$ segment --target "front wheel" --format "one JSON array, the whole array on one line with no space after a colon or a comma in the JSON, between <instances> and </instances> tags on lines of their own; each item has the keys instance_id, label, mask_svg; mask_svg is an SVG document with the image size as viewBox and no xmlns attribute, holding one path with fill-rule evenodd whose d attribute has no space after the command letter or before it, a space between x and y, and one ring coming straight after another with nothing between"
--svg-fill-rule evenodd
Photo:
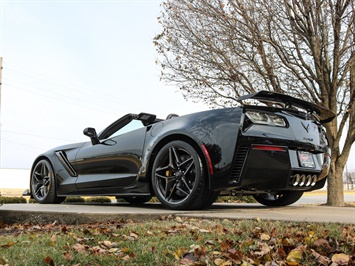
<instances>
[{"instance_id":1,"label":"front wheel","mask_svg":"<svg viewBox=\"0 0 355 266\"><path fill-rule=\"evenodd\" d=\"M303 193L303 191L282 191L284 192L280 192L269 194L262 194L254 195L255 200L260 203L267 206L286 206L292 204L296 202L302 197Z\"/></svg>"},{"instance_id":2,"label":"front wheel","mask_svg":"<svg viewBox=\"0 0 355 266\"><path fill-rule=\"evenodd\" d=\"M34 199L38 202L43 204L50 203L60 203L64 201L66 197L57 197L56 192L55 180L53 168L48 160L43 159L38 162L33 169L31 176L31 192Z\"/></svg>"},{"instance_id":3,"label":"front wheel","mask_svg":"<svg viewBox=\"0 0 355 266\"><path fill-rule=\"evenodd\" d=\"M155 194L161 203L166 207L170 209L199 209L204 207L204 203L208 190L207 181L204 175L204 169L200 157L194 148L189 144L183 141L172 141L164 146L157 155L154 161L152 171L152 186Z\"/></svg>"}]
</instances>

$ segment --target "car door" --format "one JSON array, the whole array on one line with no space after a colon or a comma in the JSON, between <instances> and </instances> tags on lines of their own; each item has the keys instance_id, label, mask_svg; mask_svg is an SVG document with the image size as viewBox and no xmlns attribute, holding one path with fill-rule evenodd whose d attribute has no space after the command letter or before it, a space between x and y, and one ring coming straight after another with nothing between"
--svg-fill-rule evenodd
<instances>
[{"instance_id":1,"label":"car door","mask_svg":"<svg viewBox=\"0 0 355 266\"><path fill-rule=\"evenodd\" d=\"M78 191L82 193L101 194L119 193L125 187L131 186L135 183L137 176L142 164L141 161L143 151L146 132L146 127L141 127L125 133L120 132L112 134L108 139L100 140L99 144L86 143L78 152L76 158L76 167L78 174L76 184Z\"/></svg>"}]
</instances>

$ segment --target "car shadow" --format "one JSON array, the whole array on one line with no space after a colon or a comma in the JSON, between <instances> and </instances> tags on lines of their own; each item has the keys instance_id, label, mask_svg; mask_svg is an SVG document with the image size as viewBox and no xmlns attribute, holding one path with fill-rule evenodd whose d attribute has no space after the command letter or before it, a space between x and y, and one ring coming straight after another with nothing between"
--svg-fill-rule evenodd
<instances>
[{"instance_id":1,"label":"car shadow","mask_svg":"<svg viewBox=\"0 0 355 266\"><path fill-rule=\"evenodd\" d=\"M65 202L60 205L74 205L97 206L105 206L109 207L116 206L122 208L141 208L145 209L164 210L169 210L160 203L151 203L135 204L122 202L114 203L87 203ZM272 207L266 206L256 203L216 203L211 206L203 211L211 211L209 212L224 210L232 209L251 210L260 209L260 210L273 208L280 208L278 207ZM200 210L175 210L177 211L187 211L191 212L198 211L202 211Z\"/></svg>"}]
</instances>

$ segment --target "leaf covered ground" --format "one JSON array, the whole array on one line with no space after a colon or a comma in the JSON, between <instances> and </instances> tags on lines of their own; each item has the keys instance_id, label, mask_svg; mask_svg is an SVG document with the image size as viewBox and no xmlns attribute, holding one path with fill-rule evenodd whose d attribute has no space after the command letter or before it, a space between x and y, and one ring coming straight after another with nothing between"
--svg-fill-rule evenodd
<instances>
[{"instance_id":1,"label":"leaf covered ground","mask_svg":"<svg viewBox=\"0 0 355 266\"><path fill-rule=\"evenodd\" d=\"M0 265L73 265L77 266L108 265L213 265L221 266L246 265L340 265L355 266L355 225L338 224L301 223L255 220L212 220L166 216L154 221L138 222L131 220L122 220L105 223L74 225L62 225L56 222L44 225L26 224L0 225Z\"/></svg>"}]
</instances>

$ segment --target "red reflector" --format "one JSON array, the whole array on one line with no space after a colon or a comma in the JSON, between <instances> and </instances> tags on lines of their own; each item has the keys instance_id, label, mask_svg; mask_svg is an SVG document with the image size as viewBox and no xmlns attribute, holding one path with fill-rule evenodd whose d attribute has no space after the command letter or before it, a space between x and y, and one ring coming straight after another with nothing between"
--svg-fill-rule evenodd
<instances>
[{"instance_id":1,"label":"red reflector","mask_svg":"<svg viewBox=\"0 0 355 266\"><path fill-rule=\"evenodd\" d=\"M285 151L285 148L276 146L259 145L258 145L254 146L253 147L254 150L259 150L274 151Z\"/></svg>"},{"instance_id":2,"label":"red reflector","mask_svg":"<svg viewBox=\"0 0 355 266\"><path fill-rule=\"evenodd\" d=\"M211 159L207 150L205 146L205 145L202 144L201 146L204 153L206 157L208 165L210 172L210 174L214 174L214 172Z\"/></svg>"}]
</instances>

